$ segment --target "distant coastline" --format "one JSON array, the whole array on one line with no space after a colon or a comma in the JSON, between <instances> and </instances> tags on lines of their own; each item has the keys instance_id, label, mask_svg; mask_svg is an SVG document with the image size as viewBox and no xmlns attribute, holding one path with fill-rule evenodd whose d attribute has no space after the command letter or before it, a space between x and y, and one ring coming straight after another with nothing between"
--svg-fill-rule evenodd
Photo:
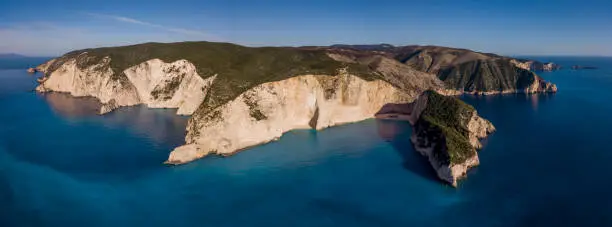
<instances>
[{"instance_id":1,"label":"distant coastline","mask_svg":"<svg viewBox=\"0 0 612 227\"><path fill-rule=\"evenodd\" d=\"M27 69L31 67L35 67L49 60L55 58L53 57L34 57L18 56L20 57L0 58L0 69Z\"/></svg>"}]
</instances>

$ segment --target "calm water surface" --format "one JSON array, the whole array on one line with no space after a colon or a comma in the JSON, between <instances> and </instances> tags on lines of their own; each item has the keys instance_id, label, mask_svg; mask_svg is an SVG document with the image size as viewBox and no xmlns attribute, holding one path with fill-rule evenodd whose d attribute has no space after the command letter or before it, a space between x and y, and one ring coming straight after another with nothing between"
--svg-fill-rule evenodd
<instances>
[{"instance_id":1,"label":"calm water surface","mask_svg":"<svg viewBox=\"0 0 612 227\"><path fill-rule=\"evenodd\" d=\"M559 85L559 93L554 95L515 95L462 98L476 107L480 114L492 121L499 130L485 142L485 148L480 152L481 166L469 172L469 177L456 189L440 184L428 163L413 150L409 142L411 127L404 122L369 120L319 131L300 130L287 133L279 141L247 150L229 158L209 157L186 165L171 167L162 165L170 150L183 142L186 117L176 116L174 110L148 109L140 106L125 108L104 116L95 116L96 101L88 98L74 98L61 94L36 94L30 91L35 87L35 79L22 70L0 70L0 226L351 226L612 226L612 195L608 192L612 184L612 151L609 147L612 110L612 58L542 58L566 65L579 64L600 66L599 70L565 70L541 75Z\"/></svg>"}]
</instances>

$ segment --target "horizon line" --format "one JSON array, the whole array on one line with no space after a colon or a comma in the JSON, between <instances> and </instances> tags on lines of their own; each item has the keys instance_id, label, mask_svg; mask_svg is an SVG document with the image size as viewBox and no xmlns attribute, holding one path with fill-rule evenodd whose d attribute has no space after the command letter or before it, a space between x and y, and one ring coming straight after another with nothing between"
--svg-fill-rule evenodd
<instances>
[{"instance_id":1,"label":"horizon line","mask_svg":"<svg viewBox=\"0 0 612 227\"><path fill-rule=\"evenodd\" d=\"M330 47L336 45L390 45L394 47L419 46L431 46L448 48L461 49L483 53L488 53L511 57L612 57L612 54L608 55L575 54L540 54L542 53L534 54L525 53L517 54L497 53L493 52L477 50L464 47L458 47L441 45L431 44L393 44L384 42L376 43L336 43L325 45L271 45L243 44L235 42L219 41L195 40L184 40L186 41L168 42L145 42L123 45L90 47L70 50L59 55L34 55L22 54L15 52L0 52L0 55L16 55L24 57L57 57L62 56L70 52L81 50L90 49L104 48L121 47L138 45L150 43L155 43L170 44L175 43L198 42L221 43L225 43L254 48L265 47L284 47L288 48L311 47Z\"/></svg>"}]
</instances>

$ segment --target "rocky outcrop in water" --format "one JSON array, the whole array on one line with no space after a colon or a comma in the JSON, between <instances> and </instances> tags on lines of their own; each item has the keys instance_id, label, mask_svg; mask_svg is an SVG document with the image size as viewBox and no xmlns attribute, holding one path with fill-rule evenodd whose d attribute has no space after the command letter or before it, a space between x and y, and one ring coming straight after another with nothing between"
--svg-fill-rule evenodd
<instances>
[{"instance_id":1,"label":"rocky outcrop in water","mask_svg":"<svg viewBox=\"0 0 612 227\"><path fill-rule=\"evenodd\" d=\"M484 119L479 116L474 108L455 98L443 96L433 91L427 91L420 96L416 101L408 106L410 110L410 121L413 126L413 132L411 137L415 150L427 157L430 163L435 170L439 178L453 186L456 187L459 179L465 177L467 170L475 166L479 165L479 158L476 150L481 148L482 146L479 140L485 138L496 129L489 121Z\"/></svg>"}]
</instances>

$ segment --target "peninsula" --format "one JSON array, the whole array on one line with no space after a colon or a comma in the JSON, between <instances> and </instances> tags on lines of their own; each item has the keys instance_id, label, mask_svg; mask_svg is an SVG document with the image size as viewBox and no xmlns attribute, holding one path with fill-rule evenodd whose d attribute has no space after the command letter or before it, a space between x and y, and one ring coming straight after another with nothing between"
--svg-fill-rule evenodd
<instances>
[{"instance_id":1,"label":"peninsula","mask_svg":"<svg viewBox=\"0 0 612 227\"><path fill-rule=\"evenodd\" d=\"M490 122L478 116L474 108L451 96L466 93L484 95L507 93L525 93L556 92L557 88L511 58L446 47L414 46L397 47L389 45L338 45L326 47L247 47L229 43L197 42L147 43L129 46L77 50L39 65L36 70L44 73L36 90L40 92L65 92L75 96L93 96L103 104L99 114L104 114L122 106L143 105L153 108L177 108L177 114L190 115L185 143L171 152L166 163L171 164L187 163L210 154L229 155L247 148L278 139L283 133L295 129L321 129L336 125L364 120L369 118L408 114L414 129L412 140L417 151L427 156L440 178L455 186L467 169L478 164L477 150L481 147L479 140L495 130ZM402 108L389 108L398 104Z\"/></svg>"}]
</instances>

